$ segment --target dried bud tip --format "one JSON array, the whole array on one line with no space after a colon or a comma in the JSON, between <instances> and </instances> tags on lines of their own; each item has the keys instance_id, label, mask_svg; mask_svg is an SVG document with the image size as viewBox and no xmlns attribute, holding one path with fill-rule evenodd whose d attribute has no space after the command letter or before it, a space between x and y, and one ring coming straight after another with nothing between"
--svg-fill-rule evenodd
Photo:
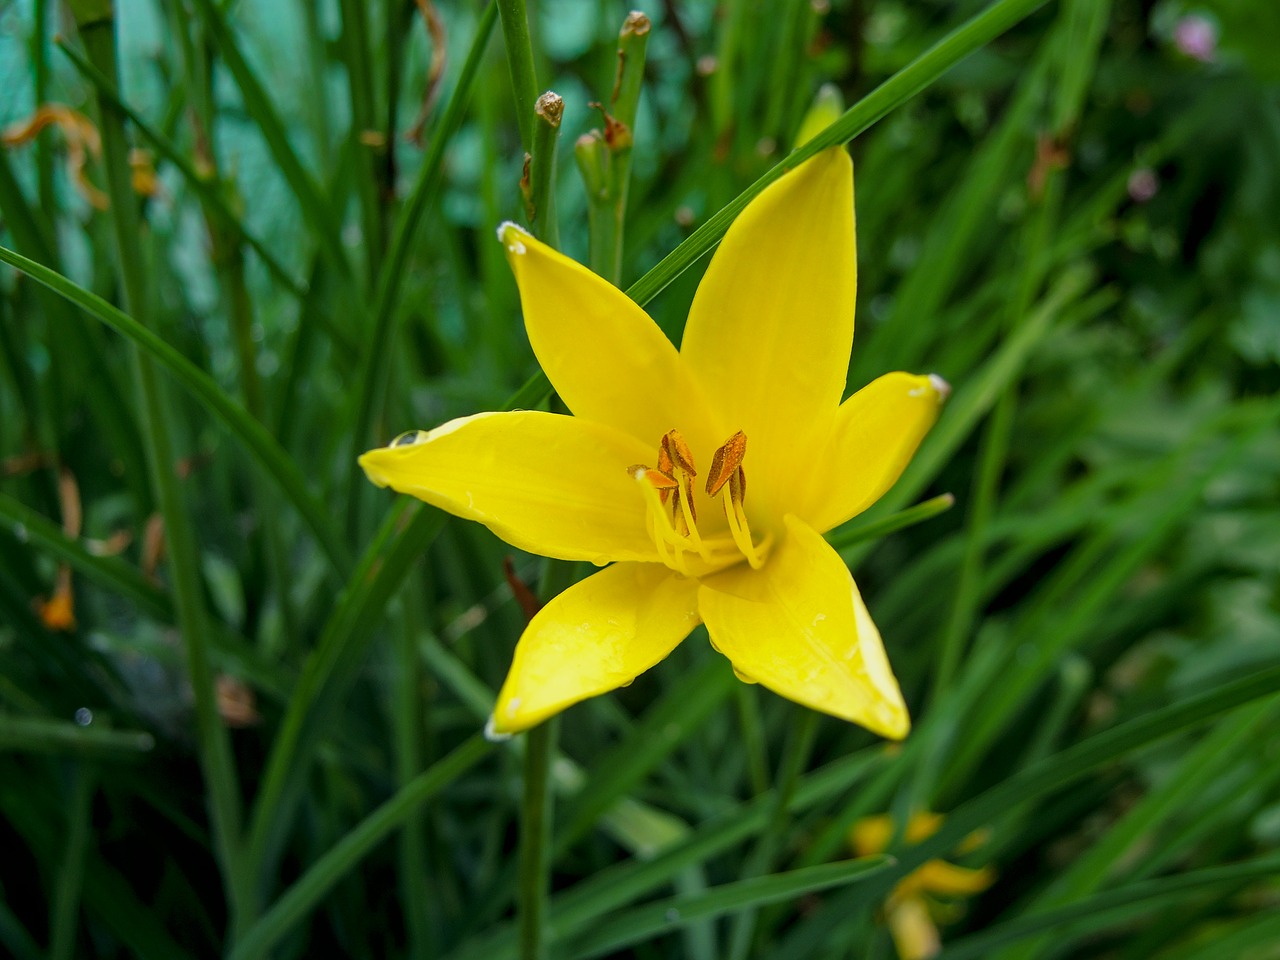
<instances>
[{"instance_id":1,"label":"dried bud tip","mask_svg":"<svg viewBox=\"0 0 1280 960\"><path fill-rule=\"evenodd\" d=\"M539 97L535 104L535 114L556 129L560 126L564 109L564 101L561 96L551 91L547 91Z\"/></svg>"},{"instance_id":2,"label":"dried bud tip","mask_svg":"<svg viewBox=\"0 0 1280 960\"><path fill-rule=\"evenodd\" d=\"M928 377L930 384L939 395L939 399L945 401L951 393L952 389L949 383L942 377L934 373L930 373Z\"/></svg>"},{"instance_id":3,"label":"dried bud tip","mask_svg":"<svg viewBox=\"0 0 1280 960\"><path fill-rule=\"evenodd\" d=\"M637 36L645 36L651 31L651 20L641 11L632 11L626 17L620 32L622 36L632 35Z\"/></svg>"}]
</instances>

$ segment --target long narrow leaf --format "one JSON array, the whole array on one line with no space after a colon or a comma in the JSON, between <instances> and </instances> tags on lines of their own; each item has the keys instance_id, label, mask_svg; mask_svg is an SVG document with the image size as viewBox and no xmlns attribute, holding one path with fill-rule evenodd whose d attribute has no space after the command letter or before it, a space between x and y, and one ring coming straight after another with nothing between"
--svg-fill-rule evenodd
<instances>
[{"instance_id":1,"label":"long narrow leaf","mask_svg":"<svg viewBox=\"0 0 1280 960\"><path fill-rule=\"evenodd\" d=\"M262 425L215 383L212 378L154 333L113 305L58 273L0 245L0 259L47 287L126 337L167 369L179 384L204 404L251 453L266 475L277 483L287 501L297 509L338 571L343 574L350 569L351 563L347 547L332 524L330 512L311 492L305 479L292 459Z\"/></svg>"}]
</instances>

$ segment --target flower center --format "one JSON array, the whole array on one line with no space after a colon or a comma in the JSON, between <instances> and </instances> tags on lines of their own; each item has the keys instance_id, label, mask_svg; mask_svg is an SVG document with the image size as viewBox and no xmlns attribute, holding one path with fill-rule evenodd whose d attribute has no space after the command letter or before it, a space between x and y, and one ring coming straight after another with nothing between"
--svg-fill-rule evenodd
<instances>
[{"instance_id":1,"label":"flower center","mask_svg":"<svg viewBox=\"0 0 1280 960\"><path fill-rule=\"evenodd\" d=\"M744 558L756 570L762 566L773 537L769 532L757 542L753 539L744 509L746 482L743 466L747 439L742 431L737 432L715 451L705 486L705 494L713 500L720 498L727 524L727 534L708 525L708 536L699 531L693 481L698 477L692 452L678 430L672 429L660 439L656 468L637 464L628 469L640 486L646 502L646 521L662 561L669 567L684 575L692 575L688 555L694 553L712 569L720 569Z\"/></svg>"}]
</instances>

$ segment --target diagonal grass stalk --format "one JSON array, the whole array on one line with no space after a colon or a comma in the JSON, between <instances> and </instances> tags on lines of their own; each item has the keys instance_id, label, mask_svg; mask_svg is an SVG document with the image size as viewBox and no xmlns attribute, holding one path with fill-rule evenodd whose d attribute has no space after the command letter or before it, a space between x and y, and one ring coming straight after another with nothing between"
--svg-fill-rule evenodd
<instances>
[{"instance_id":1,"label":"diagonal grass stalk","mask_svg":"<svg viewBox=\"0 0 1280 960\"><path fill-rule=\"evenodd\" d=\"M1044 5L1050 0L998 0L930 48L842 114L840 118L785 157L713 215L625 292L643 307L676 278L716 246L732 222L754 197L786 172L829 147L845 144L932 84L957 63ZM544 374L538 373L507 402L507 408L531 407L551 389Z\"/></svg>"},{"instance_id":2,"label":"diagonal grass stalk","mask_svg":"<svg viewBox=\"0 0 1280 960\"><path fill-rule=\"evenodd\" d=\"M370 436L375 415L385 391L394 327L393 321L410 249L423 214L440 187L445 149L460 125L497 16L495 1L490 0L478 23L471 46L447 105L431 138L431 143L413 186L395 222L389 249L376 283L368 343L362 355L358 381L358 398L351 435L352 457L349 480L347 520L348 530L354 532L359 525L359 503L366 486L354 461L355 452L376 441Z\"/></svg>"},{"instance_id":3,"label":"diagonal grass stalk","mask_svg":"<svg viewBox=\"0 0 1280 960\"><path fill-rule=\"evenodd\" d=\"M129 339L145 355L166 368L183 387L205 405L248 450L259 463L265 475L274 481L310 528L336 570L343 573L350 568L349 550L334 528L328 511L310 491L306 481L297 465L265 428L206 374L146 326L95 294L80 287L58 273L0 245L0 261L7 263L76 305Z\"/></svg>"},{"instance_id":4,"label":"diagonal grass stalk","mask_svg":"<svg viewBox=\"0 0 1280 960\"><path fill-rule=\"evenodd\" d=\"M263 956L316 906L327 892L367 854L423 805L486 756L495 746L476 735L427 769L366 818L285 892L255 923L230 953L228 960L248 960Z\"/></svg>"}]
</instances>

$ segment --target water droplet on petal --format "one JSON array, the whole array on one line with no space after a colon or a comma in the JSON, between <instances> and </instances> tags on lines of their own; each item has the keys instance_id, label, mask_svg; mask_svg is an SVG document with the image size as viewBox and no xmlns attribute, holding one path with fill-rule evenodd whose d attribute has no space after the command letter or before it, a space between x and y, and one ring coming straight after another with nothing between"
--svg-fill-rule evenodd
<instances>
[{"instance_id":1,"label":"water droplet on petal","mask_svg":"<svg viewBox=\"0 0 1280 960\"><path fill-rule=\"evenodd\" d=\"M742 682L750 684L756 684L758 681L751 677L743 673L734 665L733 670L736 677Z\"/></svg>"},{"instance_id":2,"label":"water droplet on petal","mask_svg":"<svg viewBox=\"0 0 1280 960\"><path fill-rule=\"evenodd\" d=\"M415 430L410 430L401 434L394 439L389 446L394 447L413 445L418 442L421 431Z\"/></svg>"},{"instance_id":3,"label":"water droplet on petal","mask_svg":"<svg viewBox=\"0 0 1280 960\"><path fill-rule=\"evenodd\" d=\"M89 726L93 721L94 718L91 710L85 707L81 707L76 710L74 714L74 722L83 727Z\"/></svg>"}]
</instances>

